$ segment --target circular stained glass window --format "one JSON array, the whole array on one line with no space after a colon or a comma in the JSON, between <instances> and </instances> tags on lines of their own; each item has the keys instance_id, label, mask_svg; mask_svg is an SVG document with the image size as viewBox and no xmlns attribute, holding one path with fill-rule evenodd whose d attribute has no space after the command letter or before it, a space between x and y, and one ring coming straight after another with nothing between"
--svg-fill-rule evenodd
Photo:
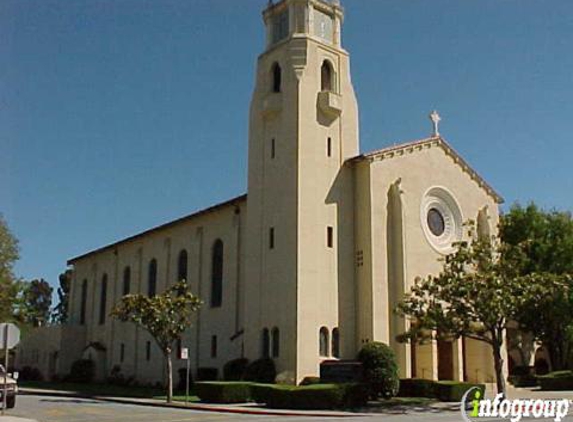
<instances>
[{"instance_id":1,"label":"circular stained glass window","mask_svg":"<svg viewBox=\"0 0 573 422\"><path fill-rule=\"evenodd\" d=\"M445 233L445 220L442 214L439 210L435 208L431 208L428 212L427 216L427 220L428 226L433 235L438 237Z\"/></svg>"}]
</instances>

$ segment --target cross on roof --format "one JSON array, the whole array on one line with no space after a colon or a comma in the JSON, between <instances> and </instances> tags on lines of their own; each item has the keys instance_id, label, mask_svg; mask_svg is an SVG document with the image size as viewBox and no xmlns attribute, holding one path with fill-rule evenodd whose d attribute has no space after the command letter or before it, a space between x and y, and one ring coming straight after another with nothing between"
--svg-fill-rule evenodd
<instances>
[{"instance_id":1,"label":"cross on roof","mask_svg":"<svg viewBox=\"0 0 573 422\"><path fill-rule=\"evenodd\" d=\"M429 116L429 117L433 124L433 136L437 138L440 134L439 133L439 124L441 120L441 118L439 114L436 110L433 110Z\"/></svg>"}]
</instances>

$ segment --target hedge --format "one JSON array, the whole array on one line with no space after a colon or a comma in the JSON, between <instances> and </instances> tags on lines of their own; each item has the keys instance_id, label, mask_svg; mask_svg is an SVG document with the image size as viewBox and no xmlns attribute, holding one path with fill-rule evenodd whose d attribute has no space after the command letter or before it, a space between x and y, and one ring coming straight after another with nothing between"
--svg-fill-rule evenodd
<instances>
[{"instance_id":1,"label":"hedge","mask_svg":"<svg viewBox=\"0 0 573 422\"><path fill-rule=\"evenodd\" d=\"M546 375L537 376L537 381L542 390L556 391L569 390L573 390L573 371L566 370L564 371L560 371L552 372Z\"/></svg>"},{"instance_id":2,"label":"hedge","mask_svg":"<svg viewBox=\"0 0 573 422\"><path fill-rule=\"evenodd\" d=\"M195 391L197 396L203 401L209 403L244 403L248 402L251 396L251 383L243 382L197 382L195 385Z\"/></svg>"},{"instance_id":3,"label":"hedge","mask_svg":"<svg viewBox=\"0 0 573 422\"><path fill-rule=\"evenodd\" d=\"M437 381L436 384L436 396L440 401L449 402L460 402L467 391L472 388L478 388L481 394L481 397L485 397L485 388L486 388L484 384L478 384L462 382L450 381Z\"/></svg>"},{"instance_id":4,"label":"hedge","mask_svg":"<svg viewBox=\"0 0 573 422\"><path fill-rule=\"evenodd\" d=\"M296 387L297 386L252 384L251 388L252 394L252 398L259 403L266 403L267 407L282 409L297 409L312 410L356 407L366 404L368 396L368 391L365 386L358 384L321 384Z\"/></svg>"},{"instance_id":5,"label":"hedge","mask_svg":"<svg viewBox=\"0 0 573 422\"><path fill-rule=\"evenodd\" d=\"M423 379L401 379L400 384L399 397L419 397L436 398L442 401L451 402L461 401L464 393L475 386L481 391L481 397L484 397L485 389L485 384L480 384L452 381L435 381Z\"/></svg>"}]
</instances>

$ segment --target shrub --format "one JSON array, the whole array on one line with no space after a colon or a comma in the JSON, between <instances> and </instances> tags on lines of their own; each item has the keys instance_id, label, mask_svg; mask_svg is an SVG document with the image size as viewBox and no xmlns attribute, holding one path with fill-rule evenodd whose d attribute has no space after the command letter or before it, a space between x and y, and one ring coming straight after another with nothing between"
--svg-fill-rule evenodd
<instances>
[{"instance_id":1,"label":"shrub","mask_svg":"<svg viewBox=\"0 0 573 422\"><path fill-rule=\"evenodd\" d=\"M197 370L197 380L200 381L216 381L218 378L218 370L217 368L205 367L199 367Z\"/></svg>"},{"instance_id":2,"label":"shrub","mask_svg":"<svg viewBox=\"0 0 573 422\"><path fill-rule=\"evenodd\" d=\"M248 402L251 395L250 388L250 383L242 382L197 382L195 385L195 391L198 397L203 401L209 403L243 403Z\"/></svg>"},{"instance_id":3,"label":"shrub","mask_svg":"<svg viewBox=\"0 0 573 422\"><path fill-rule=\"evenodd\" d=\"M186 381L187 369L185 368L181 368L177 370L178 374L178 379L177 390L181 391L185 391L186 389ZM191 388L193 385L193 380L192 373L193 372L189 371L189 387Z\"/></svg>"},{"instance_id":4,"label":"shrub","mask_svg":"<svg viewBox=\"0 0 573 422\"><path fill-rule=\"evenodd\" d=\"M401 379L399 383L399 389L398 396L403 397L421 397L434 398L436 395L435 381L424 379Z\"/></svg>"},{"instance_id":5,"label":"shrub","mask_svg":"<svg viewBox=\"0 0 573 422\"><path fill-rule=\"evenodd\" d=\"M321 380L320 381L320 377L312 376L307 376L306 378L305 376L299 385L303 386L320 384Z\"/></svg>"},{"instance_id":6,"label":"shrub","mask_svg":"<svg viewBox=\"0 0 573 422\"><path fill-rule=\"evenodd\" d=\"M373 342L365 345L358 354L357 359L362 363L365 382L368 384L371 396L375 398L380 397L389 398L395 396L398 392L399 386L398 369L394 352L386 344L378 342Z\"/></svg>"},{"instance_id":7,"label":"shrub","mask_svg":"<svg viewBox=\"0 0 573 422\"><path fill-rule=\"evenodd\" d=\"M526 375L512 375L508 376L508 382L514 386L519 388L526 387L533 387L538 384L536 376L531 374Z\"/></svg>"},{"instance_id":8,"label":"shrub","mask_svg":"<svg viewBox=\"0 0 573 422\"><path fill-rule=\"evenodd\" d=\"M274 383L276 375L276 370L275 365L273 360L268 358L263 358L254 361L247 366L243 380L260 383Z\"/></svg>"},{"instance_id":9,"label":"shrub","mask_svg":"<svg viewBox=\"0 0 573 422\"><path fill-rule=\"evenodd\" d=\"M19 372L19 380L22 381L43 381L44 379L43 375L42 374L38 368L28 366L24 366Z\"/></svg>"},{"instance_id":10,"label":"shrub","mask_svg":"<svg viewBox=\"0 0 573 422\"><path fill-rule=\"evenodd\" d=\"M573 389L573 371L566 370L564 371L560 371L552 372L546 375L537 376L537 381L542 390L556 391L569 390Z\"/></svg>"},{"instance_id":11,"label":"shrub","mask_svg":"<svg viewBox=\"0 0 573 422\"><path fill-rule=\"evenodd\" d=\"M320 384L300 387L292 386L252 386L253 391L257 391L261 394L267 396L263 398L268 407L284 409L297 409L312 410L342 408L363 406L366 402L368 397L368 390L363 386L359 384Z\"/></svg>"},{"instance_id":12,"label":"shrub","mask_svg":"<svg viewBox=\"0 0 573 422\"><path fill-rule=\"evenodd\" d=\"M71 368L70 374L66 379L71 382L84 383L88 383L92 382L95 376L95 361L88 359L81 359L73 362Z\"/></svg>"},{"instance_id":13,"label":"shrub","mask_svg":"<svg viewBox=\"0 0 573 422\"><path fill-rule=\"evenodd\" d=\"M460 402L462 399L464 394L470 389L475 387L478 388L481 394L481 397L485 397L485 384L478 384L461 382L451 381L439 381L435 383L435 390L436 396L440 401L449 402Z\"/></svg>"},{"instance_id":14,"label":"shrub","mask_svg":"<svg viewBox=\"0 0 573 422\"><path fill-rule=\"evenodd\" d=\"M249 362L247 358L239 358L230 361L225 364L223 368L223 376L224 380L231 381L238 381L242 379L244 375Z\"/></svg>"}]
</instances>

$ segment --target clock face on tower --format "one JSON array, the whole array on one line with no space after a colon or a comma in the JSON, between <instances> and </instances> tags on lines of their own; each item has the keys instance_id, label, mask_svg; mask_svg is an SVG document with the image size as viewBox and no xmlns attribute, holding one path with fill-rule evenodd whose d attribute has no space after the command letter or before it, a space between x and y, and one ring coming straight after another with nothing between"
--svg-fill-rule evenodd
<instances>
[{"instance_id":1,"label":"clock face on tower","mask_svg":"<svg viewBox=\"0 0 573 422\"><path fill-rule=\"evenodd\" d=\"M333 43L333 21L332 17L325 13L319 11L315 11L315 35L319 38L328 43Z\"/></svg>"}]
</instances>

